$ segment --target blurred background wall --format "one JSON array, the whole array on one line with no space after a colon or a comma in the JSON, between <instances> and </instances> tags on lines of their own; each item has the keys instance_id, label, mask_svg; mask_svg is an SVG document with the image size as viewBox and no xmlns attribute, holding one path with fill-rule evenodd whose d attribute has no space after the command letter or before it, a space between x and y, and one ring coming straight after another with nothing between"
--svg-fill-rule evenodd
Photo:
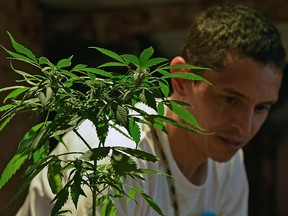
<instances>
[{"instance_id":1,"label":"blurred background wall","mask_svg":"<svg viewBox=\"0 0 288 216\"><path fill-rule=\"evenodd\" d=\"M128 53L137 54L145 48L153 46L155 50L155 55L170 58L178 54L191 22L195 15L203 9L213 4L221 4L225 1L213 0L143 0L139 1L131 0L36 0L0 0L0 44L7 48L11 47L6 31L10 32L18 41L30 49L38 56L44 55L54 62L74 54L74 63L83 63L95 66L104 60L93 50L87 48L90 46L100 46L121 53ZM286 216L288 211L288 177L286 165L288 164L288 139L285 135L288 130L287 80L285 76L279 104L273 108L270 118L258 135L245 150L246 155L245 159L250 186L250 216ZM6 129L0 133L0 174L16 150L18 142L23 135L37 120L35 116L25 114L14 119ZM256 9L262 12L277 25L282 35L286 47L288 48L288 4L286 0L260 0L242 1L233 1ZM15 202L7 208L7 204L23 182L21 174L16 174L10 183L0 190L0 216L13 216L24 200L25 193ZM0 48L0 87L12 85L18 77L11 70L5 52ZM1 105L5 95L1 92L0 97ZM23 170L30 164L26 164Z\"/></svg>"}]
</instances>

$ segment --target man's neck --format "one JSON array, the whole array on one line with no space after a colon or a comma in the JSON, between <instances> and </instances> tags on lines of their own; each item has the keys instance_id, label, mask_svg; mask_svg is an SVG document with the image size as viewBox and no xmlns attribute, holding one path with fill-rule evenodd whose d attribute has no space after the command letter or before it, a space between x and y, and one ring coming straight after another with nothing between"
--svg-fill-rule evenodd
<instances>
[{"instance_id":1,"label":"man's neck","mask_svg":"<svg viewBox=\"0 0 288 216\"><path fill-rule=\"evenodd\" d=\"M201 154L197 148L193 144L193 136L192 132L190 132L172 125L167 126L168 133L168 137L172 154L178 166L181 171L190 182L196 185L200 185L204 184L207 174L207 157ZM167 110L167 117L179 120L175 114L171 110Z\"/></svg>"}]
</instances>

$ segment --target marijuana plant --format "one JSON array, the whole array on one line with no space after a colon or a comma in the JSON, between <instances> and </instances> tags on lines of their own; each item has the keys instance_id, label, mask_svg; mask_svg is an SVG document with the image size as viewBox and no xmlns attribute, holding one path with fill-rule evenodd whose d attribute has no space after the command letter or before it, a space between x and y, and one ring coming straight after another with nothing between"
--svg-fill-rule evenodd
<instances>
[{"instance_id":1,"label":"marijuana plant","mask_svg":"<svg viewBox=\"0 0 288 216\"><path fill-rule=\"evenodd\" d=\"M166 132L165 124L171 124L193 132L201 133L203 130L194 118L183 106L189 105L179 101L169 100L169 87L167 79L172 78L181 78L208 82L196 74L178 72L171 74L167 71L173 68L202 69L201 68L189 65L169 66L166 58L153 58L153 47L145 49L138 57L131 54L120 55L107 49L96 47L90 47L110 57L110 61L95 68L82 64L72 65L73 56L61 60L54 64L45 57L37 57L28 49L19 43L9 34L14 50L12 51L2 47L10 56L12 70L23 77L18 81L21 85L12 86L1 88L0 92L9 91L1 106L0 131L6 126L13 117L20 113L31 111L41 117L42 121L31 128L23 137L14 156L7 165L1 176L0 185L0 190L28 159L32 164L24 173L26 180L15 197L19 196L32 180L44 167L48 167L48 178L51 189L55 196L53 202L54 206L51 215L57 215L70 211L61 209L70 195L76 208L80 196L86 196L83 187L88 187L91 191L93 199L92 215L96 216L96 207L101 204L103 215L116 215L116 209L111 199L123 197L132 199L136 192L141 194L154 210L163 215L162 211L154 201L140 188L131 185L129 194L125 192L123 180L128 176L141 180L144 174L160 174L158 170L147 170L138 168L134 158L155 162L157 157L137 149L137 144L140 139L140 131L139 124L146 124ZM60 155L50 154L50 143L53 139L64 145L62 136L69 131L74 131L83 141L89 150L85 152L67 152ZM127 137L135 142L135 148L115 147L105 146L105 140L110 128L114 128ZM92 148L86 140L78 133L77 128L86 118L94 124L100 142L98 148ZM14 61L24 62L36 68L40 72L35 75L12 66ZM164 106L169 108L189 124L184 124L164 116ZM155 110L156 114L150 114L136 107L137 102L142 102ZM108 67L118 67L125 68L126 73L122 74L104 70ZM63 160L62 155L75 154L75 160ZM103 158L107 158L109 163L105 165L97 163ZM85 92L75 89L75 85L85 87ZM108 188L114 193L103 194L102 191ZM63 175L69 171L68 180L64 182ZM153 76L158 72L161 76Z\"/></svg>"}]
</instances>

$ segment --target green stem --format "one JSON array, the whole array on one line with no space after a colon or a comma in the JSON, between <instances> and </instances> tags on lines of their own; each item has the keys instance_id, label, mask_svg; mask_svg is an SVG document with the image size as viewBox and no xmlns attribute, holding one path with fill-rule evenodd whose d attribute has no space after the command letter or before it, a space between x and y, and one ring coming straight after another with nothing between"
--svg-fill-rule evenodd
<instances>
[{"instance_id":1,"label":"green stem","mask_svg":"<svg viewBox=\"0 0 288 216\"><path fill-rule=\"evenodd\" d=\"M93 201L92 199L93 204L91 205L93 205L92 208L92 215L95 216L96 216L97 198L97 160L94 160L93 179L92 185Z\"/></svg>"},{"instance_id":2,"label":"green stem","mask_svg":"<svg viewBox=\"0 0 288 216\"><path fill-rule=\"evenodd\" d=\"M91 181L92 185L91 192L92 190L92 216L96 216L97 198L97 160L94 160L93 172ZM88 149L92 151L93 150L92 148L81 135L76 129L73 129L73 133L74 131L77 135L84 143L88 148Z\"/></svg>"},{"instance_id":3,"label":"green stem","mask_svg":"<svg viewBox=\"0 0 288 216\"><path fill-rule=\"evenodd\" d=\"M74 131L77 135L84 143L87 147L88 149L92 151L93 149L92 148L81 135L76 129L73 129L73 133Z\"/></svg>"}]
</instances>

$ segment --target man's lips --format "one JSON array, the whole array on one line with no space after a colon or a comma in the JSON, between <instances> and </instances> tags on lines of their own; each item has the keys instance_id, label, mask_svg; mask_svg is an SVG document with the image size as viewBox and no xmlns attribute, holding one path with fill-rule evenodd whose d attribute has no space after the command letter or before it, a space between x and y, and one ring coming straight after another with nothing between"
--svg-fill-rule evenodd
<instances>
[{"instance_id":1,"label":"man's lips","mask_svg":"<svg viewBox=\"0 0 288 216\"><path fill-rule=\"evenodd\" d=\"M246 143L242 140L231 138L224 137L220 137L220 138L225 145L229 146L229 147L234 149L237 150L244 146L245 144Z\"/></svg>"}]
</instances>

